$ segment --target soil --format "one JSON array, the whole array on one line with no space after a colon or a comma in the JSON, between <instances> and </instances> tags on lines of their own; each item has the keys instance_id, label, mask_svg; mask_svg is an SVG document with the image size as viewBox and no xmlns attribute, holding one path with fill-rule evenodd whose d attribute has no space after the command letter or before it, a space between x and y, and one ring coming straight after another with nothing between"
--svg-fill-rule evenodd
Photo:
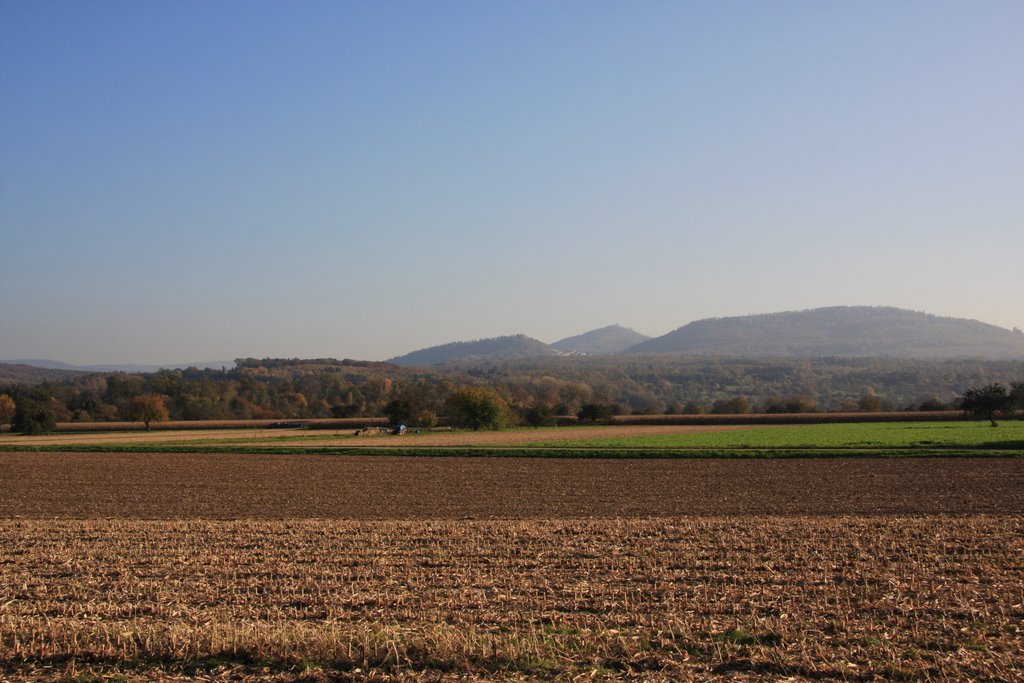
<instances>
[{"instance_id":1,"label":"soil","mask_svg":"<svg viewBox=\"0 0 1024 683\"><path fill-rule=\"evenodd\" d=\"M0 518L272 519L311 518L356 519L449 519L638 518L672 516L845 515L1024 513L1024 460L951 458L815 458L788 460L740 460L718 459L637 460L290 455L91 453L34 453L0 452Z\"/></svg>"}]
</instances>

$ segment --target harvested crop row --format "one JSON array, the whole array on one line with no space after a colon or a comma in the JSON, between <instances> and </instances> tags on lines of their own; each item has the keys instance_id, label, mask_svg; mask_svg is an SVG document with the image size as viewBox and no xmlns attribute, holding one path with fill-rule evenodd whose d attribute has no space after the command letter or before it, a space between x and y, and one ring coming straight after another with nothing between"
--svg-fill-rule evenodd
<instances>
[{"instance_id":1,"label":"harvested crop row","mask_svg":"<svg viewBox=\"0 0 1024 683\"><path fill-rule=\"evenodd\" d=\"M959 517L691 519L453 522L238 521L204 522L9 520L0 523L0 678L34 680L67 675L153 677L155 672L227 679L235 675L267 680L303 673L309 681L344 675L445 678L571 678L578 675L655 680L701 680L728 673L732 680L1019 680L1024 674L1024 566L1024 521L1019 517Z\"/></svg>"}]
</instances>

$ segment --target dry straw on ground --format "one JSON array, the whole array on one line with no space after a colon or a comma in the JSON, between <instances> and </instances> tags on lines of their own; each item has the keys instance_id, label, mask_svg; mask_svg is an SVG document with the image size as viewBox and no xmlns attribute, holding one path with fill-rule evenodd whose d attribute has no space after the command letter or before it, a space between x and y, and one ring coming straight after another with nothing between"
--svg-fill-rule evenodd
<instances>
[{"instance_id":1,"label":"dry straw on ground","mask_svg":"<svg viewBox=\"0 0 1024 683\"><path fill-rule=\"evenodd\" d=\"M750 681L1024 681L1024 460L967 458L752 460L556 460L529 458L409 458L372 456L73 453L0 453L0 681L214 680L219 681L551 680Z\"/></svg>"},{"instance_id":2,"label":"dry straw on ground","mask_svg":"<svg viewBox=\"0 0 1024 683\"><path fill-rule=\"evenodd\" d=\"M92 676L194 675L224 679L357 679L423 677L442 680L490 678L696 680L1019 680L1024 673L1024 570L1024 524L1020 517L955 517L692 519L451 522L241 521L4 521L0 528L0 678L56 679L70 670Z\"/></svg>"}]
</instances>

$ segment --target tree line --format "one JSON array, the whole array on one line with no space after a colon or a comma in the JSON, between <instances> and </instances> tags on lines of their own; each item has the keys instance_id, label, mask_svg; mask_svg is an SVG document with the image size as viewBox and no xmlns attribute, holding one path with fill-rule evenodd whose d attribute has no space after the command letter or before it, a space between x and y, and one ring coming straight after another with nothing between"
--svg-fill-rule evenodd
<instances>
[{"instance_id":1,"label":"tree line","mask_svg":"<svg viewBox=\"0 0 1024 683\"><path fill-rule=\"evenodd\" d=\"M35 384L18 383L0 388L0 422L37 423L44 429L55 422L212 420L386 417L396 423L428 427L442 420L473 426L478 417L466 418L468 406L491 412L484 424L550 424L557 415L576 415L582 420L598 421L619 414L706 414L795 413L827 411L948 410L966 408L964 392L974 387L989 387L1014 376L1024 378L1024 363L967 361L911 361L884 359L731 359L586 357L574 359L463 362L430 369L403 368L383 363L321 359L239 359L232 370L165 370L149 374L95 373ZM1007 403L992 414L1003 414L1020 398L1021 381L1002 389Z\"/></svg>"}]
</instances>

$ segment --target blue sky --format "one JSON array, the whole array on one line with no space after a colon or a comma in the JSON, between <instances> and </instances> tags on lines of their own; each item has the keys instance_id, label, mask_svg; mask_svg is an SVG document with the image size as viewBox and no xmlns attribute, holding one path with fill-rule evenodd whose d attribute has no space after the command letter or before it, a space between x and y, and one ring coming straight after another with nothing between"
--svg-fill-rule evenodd
<instances>
[{"instance_id":1,"label":"blue sky","mask_svg":"<svg viewBox=\"0 0 1024 683\"><path fill-rule=\"evenodd\" d=\"M888 305L1024 328L1024 3L1014 2L189 2L68 2L4 0L0 13L0 358L53 358L76 363L175 363L253 356L385 358L446 341L522 333L550 341L616 322L655 336L699 318L839 305Z\"/></svg>"}]
</instances>

